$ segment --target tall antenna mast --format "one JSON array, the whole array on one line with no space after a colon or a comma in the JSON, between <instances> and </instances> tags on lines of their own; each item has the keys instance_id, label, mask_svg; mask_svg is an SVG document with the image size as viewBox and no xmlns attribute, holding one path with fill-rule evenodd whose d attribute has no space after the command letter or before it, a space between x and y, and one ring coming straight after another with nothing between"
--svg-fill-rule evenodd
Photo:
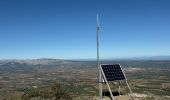
<instances>
[{"instance_id":1,"label":"tall antenna mast","mask_svg":"<svg viewBox=\"0 0 170 100\"><path fill-rule=\"evenodd\" d=\"M97 15L97 21L96 32L96 36L97 50L97 65L99 73L98 71L98 73L99 87L99 100L102 100L102 85L101 81L102 83L101 75L101 71L99 63L99 22L98 13Z\"/></svg>"}]
</instances>

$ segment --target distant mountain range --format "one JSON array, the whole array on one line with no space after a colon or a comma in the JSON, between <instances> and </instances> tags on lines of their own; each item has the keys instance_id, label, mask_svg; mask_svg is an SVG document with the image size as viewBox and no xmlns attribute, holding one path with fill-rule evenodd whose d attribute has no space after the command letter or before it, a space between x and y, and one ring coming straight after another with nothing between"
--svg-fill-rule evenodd
<instances>
[{"instance_id":1,"label":"distant mountain range","mask_svg":"<svg viewBox=\"0 0 170 100\"><path fill-rule=\"evenodd\" d=\"M54 59L50 59L47 58L43 59L25 59L21 60L17 59L4 60L0 60L0 72L3 71L10 72L25 71L30 72L37 68L42 67L46 68L50 67L54 67L54 68L58 67L71 68L77 68L92 67L96 67L96 61L95 59L91 60L90 59L82 60L68 60ZM151 68L169 68L170 66L170 56L154 56L152 57L142 57L138 58L120 59L104 59L100 60L100 63L107 64L109 64L118 63L122 65L122 67L134 67Z\"/></svg>"},{"instance_id":2,"label":"distant mountain range","mask_svg":"<svg viewBox=\"0 0 170 100\"><path fill-rule=\"evenodd\" d=\"M81 59L67 60L57 59L47 58L43 58L41 59L8 59L0 60L0 65L3 63L9 63L7 64L11 63L9 64L18 63L23 64L36 65L40 64L41 65L47 65L49 64L62 63L60 62L64 63L68 63L74 61L96 61L96 59ZM170 60L170 56L150 56L146 57L141 57L125 58L116 58L104 59L100 59L101 61L104 60L104 61L111 60Z\"/></svg>"},{"instance_id":3,"label":"distant mountain range","mask_svg":"<svg viewBox=\"0 0 170 100\"><path fill-rule=\"evenodd\" d=\"M142 60L170 60L170 56L146 56L144 57L139 57L133 58L131 59Z\"/></svg>"},{"instance_id":4,"label":"distant mountain range","mask_svg":"<svg viewBox=\"0 0 170 100\"><path fill-rule=\"evenodd\" d=\"M104 61L111 60L170 60L170 56L145 56L141 57L126 57L112 58L100 58L101 62L103 59ZM96 61L96 59L75 59L73 60L84 61Z\"/></svg>"},{"instance_id":5,"label":"distant mountain range","mask_svg":"<svg viewBox=\"0 0 170 100\"><path fill-rule=\"evenodd\" d=\"M44 59L22 59L24 60L16 59L12 59L0 60L0 65L3 64L17 64L15 63L21 64L36 65L44 65L54 64L58 63L56 64L61 63L65 63L70 61L68 60L64 60L56 59L52 59L44 58L46 59L42 58Z\"/></svg>"},{"instance_id":6,"label":"distant mountain range","mask_svg":"<svg viewBox=\"0 0 170 100\"><path fill-rule=\"evenodd\" d=\"M0 72L14 72L25 71L29 72L36 71L32 69L36 69L40 67L40 66L43 67L60 67L65 65L72 64L72 61L67 60L53 59L26 59L22 60L16 59L11 59L7 60L0 60Z\"/></svg>"}]
</instances>

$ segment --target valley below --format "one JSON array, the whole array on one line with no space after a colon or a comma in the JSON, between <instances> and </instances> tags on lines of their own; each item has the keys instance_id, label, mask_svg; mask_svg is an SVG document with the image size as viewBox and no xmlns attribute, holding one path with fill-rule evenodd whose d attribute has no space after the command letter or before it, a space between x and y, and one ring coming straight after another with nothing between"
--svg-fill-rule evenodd
<instances>
[{"instance_id":1,"label":"valley below","mask_svg":"<svg viewBox=\"0 0 170 100\"><path fill-rule=\"evenodd\" d=\"M50 86L54 81L59 83L66 89L73 100L92 100L98 96L98 69L96 65L96 61L74 61L70 60L48 59L36 59L32 60L1 60L0 63L0 100L22 100L22 96L28 91L32 88L42 88ZM106 64L120 63L126 75L133 92L138 96L142 95L142 96L146 97L146 100L170 100L170 60L118 60L114 61L110 60L102 61L100 63ZM123 81L121 85L121 90L124 95L127 95L129 92L125 86Z\"/></svg>"}]
</instances>

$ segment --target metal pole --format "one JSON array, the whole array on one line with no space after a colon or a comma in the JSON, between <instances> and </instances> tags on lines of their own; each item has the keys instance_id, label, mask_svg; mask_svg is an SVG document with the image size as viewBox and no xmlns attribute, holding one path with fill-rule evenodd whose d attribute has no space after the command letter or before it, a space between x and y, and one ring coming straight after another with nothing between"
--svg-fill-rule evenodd
<instances>
[{"instance_id":1,"label":"metal pole","mask_svg":"<svg viewBox=\"0 0 170 100\"><path fill-rule=\"evenodd\" d=\"M102 100L102 82L101 84L102 81L101 72L99 64L99 24L98 13L97 15L97 21L96 32L96 36L97 50L97 65L99 72L98 71L99 83L99 100Z\"/></svg>"},{"instance_id":2,"label":"metal pole","mask_svg":"<svg viewBox=\"0 0 170 100\"><path fill-rule=\"evenodd\" d=\"M121 95L120 90L120 80L119 83L119 95Z\"/></svg>"},{"instance_id":3,"label":"metal pole","mask_svg":"<svg viewBox=\"0 0 170 100\"><path fill-rule=\"evenodd\" d=\"M132 99L133 100L134 100L133 94L131 89L127 81L127 78L126 80L126 84L131 94L130 96Z\"/></svg>"}]
</instances>

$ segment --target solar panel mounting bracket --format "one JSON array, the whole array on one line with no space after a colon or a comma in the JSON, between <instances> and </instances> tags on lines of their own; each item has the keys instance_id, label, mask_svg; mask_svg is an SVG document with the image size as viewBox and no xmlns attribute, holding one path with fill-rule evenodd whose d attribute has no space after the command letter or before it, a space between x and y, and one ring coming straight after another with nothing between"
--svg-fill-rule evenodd
<instances>
[{"instance_id":1,"label":"solar panel mounting bracket","mask_svg":"<svg viewBox=\"0 0 170 100\"><path fill-rule=\"evenodd\" d=\"M110 98L113 100L115 100L115 99L112 93L111 89L109 85L109 82L118 82L119 84L119 95L120 93L120 81L123 81L121 80L125 81L128 88L131 94L132 94L131 88L130 87L127 81L127 79L125 75L123 70L122 69L120 64L100 64L101 77L103 81L100 83L105 83L107 86L110 94ZM131 95L132 99L133 100L133 98Z\"/></svg>"}]
</instances>

